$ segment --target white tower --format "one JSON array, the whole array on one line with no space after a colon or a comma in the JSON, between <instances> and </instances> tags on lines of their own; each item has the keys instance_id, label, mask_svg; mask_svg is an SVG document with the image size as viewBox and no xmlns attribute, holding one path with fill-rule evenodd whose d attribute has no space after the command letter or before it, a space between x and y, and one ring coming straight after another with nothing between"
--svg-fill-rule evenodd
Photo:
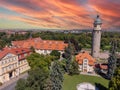
<instances>
[{"instance_id":1,"label":"white tower","mask_svg":"<svg viewBox=\"0 0 120 90\"><path fill-rule=\"evenodd\" d=\"M94 28L92 34L92 49L91 53L94 58L98 58L99 56L100 49L101 37L101 28L102 22L99 16L98 14L93 24L94 26Z\"/></svg>"}]
</instances>

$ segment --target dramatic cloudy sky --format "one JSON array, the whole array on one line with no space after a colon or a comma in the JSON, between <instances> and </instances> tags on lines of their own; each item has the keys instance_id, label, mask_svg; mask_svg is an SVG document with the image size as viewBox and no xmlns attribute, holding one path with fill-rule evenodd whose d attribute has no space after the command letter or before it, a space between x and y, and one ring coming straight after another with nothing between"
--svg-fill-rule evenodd
<instances>
[{"instance_id":1,"label":"dramatic cloudy sky","mask_svg":"<svg viewBox=\"0 0 120 90\"><path fill-rule=\"evenodd\" d=\"M96 14L100 14L101 17L103 21L103 28L120 28L120 0L0 0L0 28L11 28L9 29L16 28L21 28L26 29L33 28L37 28L44 29L42 28L51 29L81 29L85 28L85 29L94 27L92 25L92 24L96 15Z\"/></svg>"}]
</instances>

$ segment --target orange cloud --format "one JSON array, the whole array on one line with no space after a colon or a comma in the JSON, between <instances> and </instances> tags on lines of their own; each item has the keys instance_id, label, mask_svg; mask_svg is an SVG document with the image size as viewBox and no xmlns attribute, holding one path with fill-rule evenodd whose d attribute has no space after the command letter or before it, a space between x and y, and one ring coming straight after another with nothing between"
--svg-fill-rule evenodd
<instances>
[{"instance_id":1,"label":"orange cloud","mask_svg":"<svg viewBox=\"0 0 120 90\"><path fill-rule=\"evenodd\" d=\"M104 21L104 27L110 27L110 25L113 21L114 23L114 25L112 25L117 27L120 23L120 12L117 11L119 10L117 6L119 6L120 4L115 2L111 0L104 0L104 2L100 0L99 1L93 0L55 0L0 0L0 6L18 13L22 15L23 16L14 17L10 18L12 19L28 23L29 24L38 26L43 27L52 28L71 29L78 28L76 29L87 28L92 28L93 18L95 16L94 14L100 13ZM115 0L118 1L120 0Z\"/></svg>"},{"instance_id":2,"label":"orange cloud","mask_svg":"<svg viewBox=\"0 0 120 90\"><path fill-rule=\"evenodd\" d=\"M111 28L109 27L114 27L115 26L116 27L120 25L120 14L119 10L120 10L118 7L120 6L120 1L118 0L114 1L110 0L104 0L104 2L99 0L99 1L94 0L90 0L90 2L89 2L92 7L94 10L102 15L104 22L104 27Z\"/></svg>"}]
</instances>

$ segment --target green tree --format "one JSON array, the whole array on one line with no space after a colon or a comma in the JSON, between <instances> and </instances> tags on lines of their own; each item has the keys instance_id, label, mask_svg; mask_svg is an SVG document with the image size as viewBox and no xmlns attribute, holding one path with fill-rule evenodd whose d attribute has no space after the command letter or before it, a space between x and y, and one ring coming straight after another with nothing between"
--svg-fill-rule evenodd
<instances>
[{"instance_id":1,"label":"green tree","mask_svg":"<svg viewBox=\"0 0 120 90\"><path fill-rule=\"evenodd\" d=\"M25 90L26 86L26 81L23 79L19 79L16 86L15 85L15 90Z\"/></svg>"},{"instance_id":2,"label":"green tree","mask_svg":"<svg viewBox=\"0 0 120 90\"><path fill-rule=\"evenodd\" d=\"M50 76L45 82L43 88L43 90L52 90L53 86L51 85L53 84L51 80L50 81Z\"/></svg>"},{"instance_id":3,"label":"green tree","mask_svg":"<svg viewBox=\"0 0 120 90\"><path fill-rule=\"evenodd\" d=\"M43 86L44 88L44 84L49 76L49 72L47 71L45 71L45 69L37 67L38 68L31 69L31 71L29 71L28 75L29 73L29 75L27 79L26 80L22 79L21 79L18 81L16 87L15 85L15 90L44 90Z\"/></svg>"},{"instance_id":4,"label":"green tree","mask_svg":"<svg viewBox=\"0 0 120 90\"><path fill-rule=\"evenodd\" d=\"M107 74L109 79L111 79L113 75L114 71L116 67L116 63L117 59L116 56L117 42L116 41L112 41L111 45L113 46L111 46L110 55L108 59L108 73Z\"/></svg>"},{"instance_id":5,"label":"green tree","mask_svg":"<svg viewBox=\"0 0 120 90\"><path fill-rule=\"evenodd\" d=\"M78 69L79 68L78 63L74 60L73 62L72 60L69 70L69 74L72 75L76 75L80 73Z\"/></svg>"},{"instance_id":6,"label":"green tree","mask_svg":"<svg viewBox=\"0 0 120 90\"><path fill-rule=\"evenodd\" d=\"M43 87L45 82L49 75L49 71L46 71L45 69L38 67L33 69L28 73L29 75L26 81L26 85L27 87L31 87L32 89L33 90L43 90Z\"/></svg>"},{"instance_id":7,"label":"green tree","mask_svg":"<svg viewBox=\"0 0 120 90\"><path fill-rule=\"evenodd\" d=\"M73 55L75 54L75 50L73 44L69 42L68 46L69 47L65 48L65 53L64 51L63 57L66 59L70 59L71 60Z\"/></svg>"},{"instance_id":8,"label":"green tree","mask_svg":"<svg viewBox=\"0 0 120 90\"><path fill-rule=\"evenodd\" d=\"M62 88L63 79L63 75L59 62L53 62L51 66L51 70L50 79L52 83L52 89L50 90L61 90Z\"/></svg>"},{"instance_id":9,"label":"green tree","mask_svg":"<svg viewBox=\"0 0 120 90\"><path fill-rule=\"evenodd\" d=\"M53 50L50 54L50 55L55 57L55 61L56 60L60 59L60 55L61 55L59 51L55 50Z\"/></svg>"},{"instance_id":10,"label":"green tree","mask_svg":"<svg viewBox=\"0 0 120 90\"><path fill-rule=\"evenodd\" d=\"M49 55L43 56L45 55L41 55L37 53L32 53L31 55L27 57L27 60L31 68L35 68L38 67L43 68L47 70L49 70L50 65L52 60L53 60L53 57Z\"/></svg>"},{"instance_id":11,"label":"green tree","mask_svg":"<svg viewBox=\"0 0 120 90\"><path fill-rule=\"evenodd\" d=\"M70 73L69 69L70 71L70 67L73 59L73 56L75 53L74 47L70 42L68 46L65 50L65 54L64 52L63 56L66 60L66 70L69 74Z\"/></svg>"},{"instance_id":12,"label":"green tree","mask_svg":"<svg viewBox=\"0 0 120 90\"><path fill-rule=\"evenodd\" d=\"M109 85L109 90L120 90L120 65L115 71L113 78L110 80Z\"/></svg>"},{"instance_id":13,"label":"green tree","mask_svg":"<svg viewBox=\"0 0 120 90\"><path fill-rule=\"evenodd\" d=\"M70 40L70 41L73 45L75 50L76 55L81 49L81 46L79 44L77 39L76 41L76 39L72 37Z\"/></svg>"}]
</instances>

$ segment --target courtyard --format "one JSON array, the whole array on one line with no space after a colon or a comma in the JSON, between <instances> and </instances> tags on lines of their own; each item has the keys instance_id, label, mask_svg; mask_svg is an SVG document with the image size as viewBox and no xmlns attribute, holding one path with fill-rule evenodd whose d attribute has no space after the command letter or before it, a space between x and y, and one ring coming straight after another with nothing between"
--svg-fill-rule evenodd
<instances>
[{"instance_id":1,"label":"courtyard","mask_svg":"<svg viewBox=\"0 0 120 90\"><path fill-rule=\"evenodd\" d=\"M64 76L63 89L64 90L76 90L76 86L81 83L86 82L90 83L94 85L100 89L98 90L105 90L109 87L108 86L109 81L101 77L96 76L82 75L76 75L70 76L66 74Z\"/></svg>"}]
</instances>

